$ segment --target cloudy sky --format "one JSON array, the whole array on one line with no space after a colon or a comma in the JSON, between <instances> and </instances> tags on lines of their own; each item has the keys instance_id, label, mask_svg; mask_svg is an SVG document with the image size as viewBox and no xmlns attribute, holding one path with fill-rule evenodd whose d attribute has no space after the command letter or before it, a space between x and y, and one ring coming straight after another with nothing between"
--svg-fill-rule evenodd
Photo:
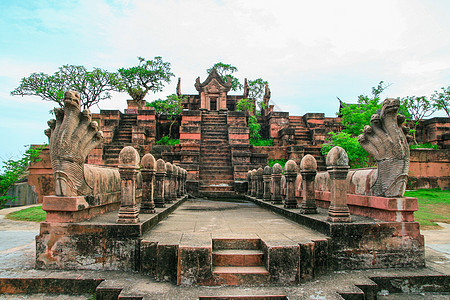
<instances>
[{"instance_id":1,"label":"cloudy sky","mask_svg":"<svg viewBox=\"0 0 450 300\"><path fill-rule=\"evenodd\" d=\"M338 108L337 96L345 102L355 102L359 94L367 94L381 80L391 84L383 97L401 97L409 95L431 95L435 89L450 85L450 1L381 0L329 1L264 1L260 0L226 1L198 0L194 1L106 0L0 0L0 9L0 161L15 157L24 150L23 145L47 142L43 133L53 104L34 97L10 96L10 92L19 85L20 79L34 72L54 73L63 64L83 65L89 68L98 67L112 71L137 64L137 55L150 59L158 55L172 64L172 71L182 79L182 93L195 93L194 82L196 77L206 78L206 69L220 61L234 65L239 69L236 77L254 79L261 77L269 82L272 93L272 101L280 110L289 111L291 115L302 115L308 112L323 112L328 116L334 116ZM113 99L101 103L91 110L125 108L127 95L114 93ZM146 99L150 101L175 92L175 79L161 94L149 94Z\"/></svg>"}]
</instances>

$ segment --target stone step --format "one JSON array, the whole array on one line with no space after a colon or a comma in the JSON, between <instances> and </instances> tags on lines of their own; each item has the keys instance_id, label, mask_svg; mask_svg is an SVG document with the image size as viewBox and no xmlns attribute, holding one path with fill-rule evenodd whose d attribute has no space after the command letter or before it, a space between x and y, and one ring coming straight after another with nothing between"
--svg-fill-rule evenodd
<instances>
[{"instance_id":1,"label":"stone step","mask_svg":"<svg viewBox=\"0 0 450 300\"><path fill-rule=\"evenodd\" d=\"M270 275L266 268L262 266L242 267L234 267L218 266L213 268L213 275L218 283L222 285L227 285L231 286L240 285L261 285L269 282Z\"/></svg>"},{"instance_id":2,"label":"stone step","mask_svg":"<svg viewBox=\"0 0 450 300\"><path fill-rule=\"evenodd\" d=\"M225 192L231 192L233 191L233 187L231 186L223 186L219 185L211 186L206 186L200 185L199 188L199 192L203 193L206 192L214 192L218 193Z\"/></svg>"},{"instance_id":3,"label":"stone step","mask_svg":"<svg viewBox=\"0 0 450 300\"><path fill-rule=\"evenodd\" d=\"M264 253L260 250L244 250L238 249L236 250L229 249L225 250L213 250L213 265L218 266L262 266L264 265L263 261L263 257Z\"/></svg>"},{"instance_id":4,"label":"stone step","mask_svg":"<svg viewBox=\"0 0 450 300\"><path fill-rule=\"evenodd\" d=\"M255 238L216 238L212 240L212 246L214 251L217 250L260 250L261 248L261 239Z\"/></svg>"}]
</instances>

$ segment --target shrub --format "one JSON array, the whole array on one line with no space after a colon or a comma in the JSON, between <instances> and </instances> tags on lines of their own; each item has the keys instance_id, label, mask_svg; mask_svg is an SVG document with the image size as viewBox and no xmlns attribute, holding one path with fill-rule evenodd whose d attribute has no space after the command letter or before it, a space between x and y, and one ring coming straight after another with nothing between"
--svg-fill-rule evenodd
<instances>
[{"instance_id":1,"label":"shrub","mask_svg":"<svg viewBox=\"0 0 450 300\"><path fill-rule=\"evenodd\" d=\"M439 149L439 146L437 145L433 145L430 143L425 143L426 144L409 145L410 149L419 149L423 148L428 149Z\"/></svg>"},{"instance_id":2,"label":"shrub","mask_svg":"<svg viewBox=\"0 0 450 300\"><path fill-rule=\"evenodd\" d=\"M254 145L255 146L274 146L274 140L272 139L250 139L250 144Z\"/></svg>"},{"instance_id":3,"label":"shrub","mask_svg":"<svg viewBox=\"0 0 450 300\"><path fill-rule=\"evenodd\" d=\"M155 145L174 145L179 144L179 139L172 139L168 136L163 136L160 140L156 141Z\"/></svg>"}]
</instances>

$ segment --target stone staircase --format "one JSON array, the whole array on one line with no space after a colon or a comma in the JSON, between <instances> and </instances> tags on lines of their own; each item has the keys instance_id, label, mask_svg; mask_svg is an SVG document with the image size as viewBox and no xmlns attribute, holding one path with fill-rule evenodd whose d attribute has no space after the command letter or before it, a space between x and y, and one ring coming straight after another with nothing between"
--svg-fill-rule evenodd
<instances>
[{"instance_id":1,"label":"stone staircase","mask_svg":"<svg viewBox=\"0 0 450 300\"><path fill-rule=\"evenodd\" d=\"M212 261L213 263L213 275L216 283L220 285L261 285L269 282L270 276L268 270L264 267L263 256L264 254L261 247L261 239L213 239Z\"/></svg>"},{"instance_id":2,"label":"stone staircase","mask_svg":"<svg viewBox=\"0 0 450 300\"><path fill-rule=\"evenodd\" d=\"M326 164L324 156L321 153L319 144L314 146L308 129L304 121L302 116L289 116L289 120L291 128L295 129L295 141L296 145L303 146L305 150L305 154L310 154L314 156L317 162L318 167L318 171L322 171L326 170Z\"/></svg>"},{"instance_id":3,"label":"stone staircase","mask_svg":"<svg viewBox=\"0 0 450 300\"><path fill-rule=\"evenodd\" d=\"M111 143L103 145L103 161L105 165L114 166L118 166L118 160L119 154L122 148L126 145L132 143L132 127L137 124L137 114L122 114L119 124L115 132Z\"/></svg>"},{"instance_id":4,"label":"stone staircase","mask_svg":"<svg viewBox=\"0 0 450 300\"><path fill-rule=\"evenodd\" d=\"M199 190L200 194L207 195L219 194L224 195L233 191L233 181L234 183L233 169L231 163L231 152L228 139L227 114L216 111L202 112L201 138L199 176Z\"/></svg>"}]
</instances>

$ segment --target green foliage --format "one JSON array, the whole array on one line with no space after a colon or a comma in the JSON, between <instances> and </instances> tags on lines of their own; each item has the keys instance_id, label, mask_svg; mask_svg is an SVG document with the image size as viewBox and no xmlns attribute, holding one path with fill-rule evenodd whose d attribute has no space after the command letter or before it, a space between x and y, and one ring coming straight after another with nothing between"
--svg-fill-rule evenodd
<instances>
[{"instance_id":1,"label":"green foliage","mask_svg":"<svg viewBox=\"0 0 450 300\"><path fill-rule=\"evenodd\" d=\"M176 120L175 116L180 115L182 111L183 107L182 108L182 103L186 98L186 96L179 96L176 94L172 94L166 97L163 101L162 99L158 99L147 104L147 106L154 107L157 115L167 115L168 119L172 121L169 128L169 137L171 136L172 128Z\"/></svg>"},{"instance_id":2,"label":"green foliage","mask_svg":"<svg viewBox=\"0 0 450 300\"><path fill-rule=\"evenodd\" d=\"M88 71L84 66L64 65L57 70L52 76L44 73L33 73L28 77L21 80L19 87L12 91L10 95L15 95L26 96L24 95L38 96L43 100L57 102L62 108L64 104L64 92L68 90L72 90L76 91L80 94L81 106L84 109L96 104L100 101L112 98L109 91L115 90L119 83L118 75L95 67L92 71Z\"/></svg>"},{"instance_id":3,"label":"green foliage","mask_svg":"<svg viewBox=\"0 0 450 300\"><path fill-rule=\"evenodd\" d=\"M12 220L23 221L40 222L45 221L46 217L46 212L42 209L42 205L38 206L36 206L27 208L22 210L10 213L6 216L6 218Z\"/></svg>"},{"instance_id":4,"label":"green foliage","mask_svg":"<svg viewBox=\"0 0 450 300\"><path fill-rule=\"evenodd\" d=\"M430 143L423 143L425 144L410 145L409 148L412 149L424 149L422 148L429 149L439 149L439 146L438 145L434 145Z\"/></svg>"},{"instance_id":5,"label":"green foliage","mask_svg":"<svg viewBox=\"0 0 450 300\"><path fill-rule=\"evenodd\" d=\"M249 136L250 140L257 140L261 139L260 131L261 127L261 126L257 121L257 120L256 116L249 115L248 118Z\"/></svg>"},{"instance_id":6,"label":"green foliage","mask_svg":"<svg viewBox=\"0 0 450 300\"><path fill-rule=\"evenodd\" d=\"M431 97L432 104L436 109L445 111L448 117L450 117L449 111L450 99L450 86L446 87L448 88L443 87L441 88L442 92L435 91L435 92Z\"/></svg>"},{"instance_id":7,"label":"green foliage","mask_svg":"<svg viewBox=\"0 0 450 300\"><path fill-rule=\"evenodd\" d=\"M347 104L339 111L342 116L342 122L345 127L344 131L349 134L353 136L357 136L363 133L364 126L370 124L370 120L372 115L376 113L381 107L382 103L380 103L380 95L388 86L384 84L381 80L377 87L372 87L372 96L362 95L358 96L357 104Z\"/></svg>"},{"instance_id":8,"label":"green foliage","mask_svg":"<svg viewBox=\"0 0 450 300\"><path fill-rule=\"evenodd\" d=\"M234 66L220 62L214 64L211 68L207 69L207 71L208 75L212 70L212 69L216 69L217 72L225 82L231 81L231 90L236 91L240 91L243 87L243 85L238 81L240 80L231 74L235 73L239 70Z\"/></svg>"},{"instance_id":9,"label":"green foliage","mask_svg":"<svg viewBox=\"0 0 450 300\"><path fill-rule=\"evenodd\" d=\"M242 99L238 101L236 105L236 110L239 111L243 111L247 113L248 115L253 114L253 113L255 110L255 105L253 100L251 99Z\"/></svg>"},{"instance_id":10,"label":"green foliage","mask_svg":"<svg viewBox=\"0 0 450 300\"><path fill-rule=\"evenodd\" d=\"M415 221L419 222L421 226L433 228L440 228L435 222L439 222L450 223L450 213L449 209L450 199L450 190L445 190L441 191L440 189L421 189L413 191L405 191L405 197L418 197L419 210L414 213Z\"/></svg>"},{"instance_id":11,"label":"green foliage","mask_svg":"<svg viewBox=\"0 0 450 300\"><path fill-rule=\"evenodd\" d=\"M171 139L170 136L163 136L161 139L155 142L156 145L174 145L179 144L179 139Z\"/></svg>"},{"instance_id":12,"label":"green foliage","mask_svg":"<svg viewBox=\"0 0 450 300\"><path fill-rule=\"evenodd\" d=\"M283 172L284 174L284 168L287 161L287 159L269 159L268 162L268 164L271 168L277 163L281 165Z\"/></svg>"},{"instance_id":13,"label":"green foliage","mask_svg":"<svg viewBox=\"0 0 450 300\"><path fill-rule=\"evenodd\" d=\"M132 99L138 102L144 99L148 91L159 92L164 88L165 83L170 83L171 79L174 75L171 71L171 64L162 60L162 57L157 56L152 60L147 60L141 57L138 57L139 62L137 66L126 68L120 68L118 72L120 76L120 83L115 87L119 90L126 90L128 94L132 97Z\"/></svg>"},{"instance_id":14,"label":"green foliage","mask_svg":"<svg viewBox=\"0 0 450 300\"><path fill-rule=\"evenodd\" d=\"M11 186L15 184L25 173L30 163L36 161L41 161L38 158L41 152L45 145L35 148L29 148L23 155L20 159L16 160L11 159L3 162L3 171L0 175L0 208L3 208L5 203L9 200L16 200L8 196L7 197L7 192Z\"/></svg>"},{"instance_id":15,"label":"green foliage","mask_svg":"<svg viewBox=\"0 0 450 300\"><path fill-rule=\"evenodd\" d=\"M274 140L270 138L268 139L250 139L250 144L254 145L255 146L274 146Z\"/></svg>"},{"instance_id":16,"label":"green foliage","mask_svg":"<svg viewBox=\"0 0 450 300\"><path fill-rule=\"evenodd\" d=\"M358 138L352 136L348 133L343 131L336 133L330 132L326 143L322 144L321 149L322 154L326 156L331 149L336 146L340 146L346 151L349 158L349 163L350 167L355 168L359 168L371 166L369 159L368 153L362 148L358 141Z\"/></svg>"},{"instance_id":17,"label":"green foliage","mask_svg":"<svg viewBox=\"0 0 450 300\"><path fill-rule=\"evenodd\" d=\"M261 78L257 79L248 81L249 93L249 97L255 100L258 106L259 110L260 113L262 109L266 109L263 97L264 95L266 83L267 84L269 83Z\"/></svg>"},{"instance_id":18,"label":"green foliage","mask_svg":"<svg viewBox=\"0 0 450 300\"><path fill-rule=\"evenodd\" d=\"M417 145L416 134L418 124L421 119L428 117L436 111L436 107L433 106L431 101L425 96L415 97L417 96L408 96L401 99L402 106L406 108L409 114L409 119L413 120L413 128L411 131L413 134L413 139L415 144Z\"/></svg>"}]
</instances>

